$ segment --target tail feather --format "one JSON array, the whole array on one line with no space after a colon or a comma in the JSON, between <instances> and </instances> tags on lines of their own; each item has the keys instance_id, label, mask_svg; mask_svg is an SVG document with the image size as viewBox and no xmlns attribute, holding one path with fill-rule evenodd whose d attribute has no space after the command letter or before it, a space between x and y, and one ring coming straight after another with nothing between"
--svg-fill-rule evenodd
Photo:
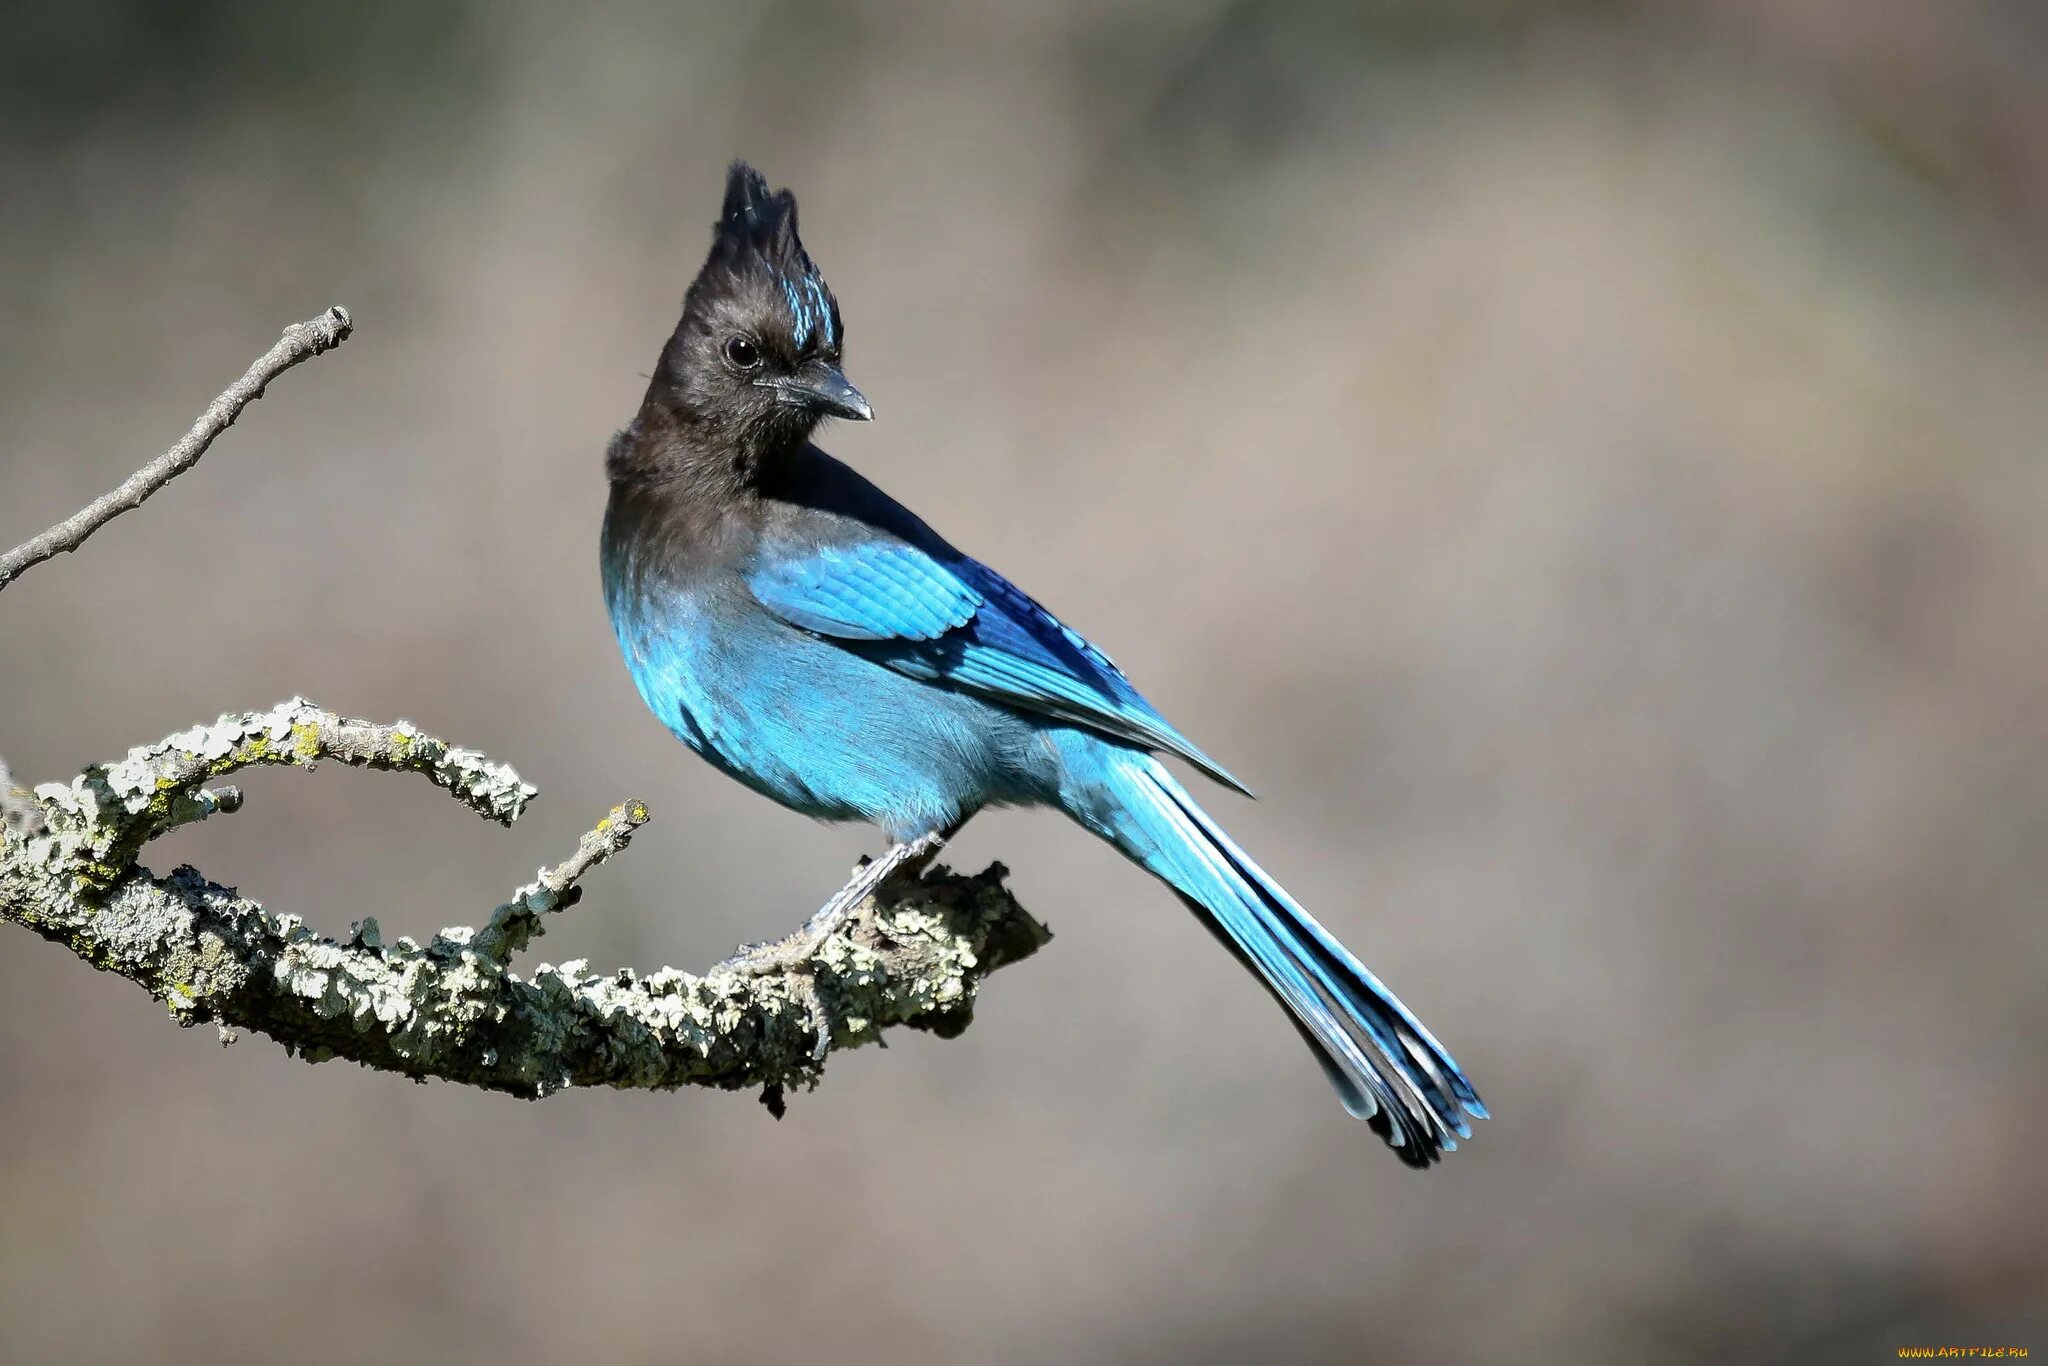
<instances>
[{"instance_id":1,"label":"tail feather","mask_svg":"<svg viewBox=\"0 0 2048 1366\"><path fill-rule=\"evenodd\" d=\"M1410 1166L1425 1167L1472 1133L1467 1119L1488 1117L1477 1093L1442 1045L1386 987L1238 847L1155 759L1125 751L1115 755L1093 801L1074 814L1176 890L1289 1011L1349 1112L1365 1120Z\"/></svg>"}]
</instances>

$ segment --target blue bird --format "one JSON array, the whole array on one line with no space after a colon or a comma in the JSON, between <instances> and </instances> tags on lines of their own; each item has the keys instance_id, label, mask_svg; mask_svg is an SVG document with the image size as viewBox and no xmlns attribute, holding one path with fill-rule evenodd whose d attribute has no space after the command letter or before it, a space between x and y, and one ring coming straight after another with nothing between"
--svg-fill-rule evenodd
<instances>
[{"instance_id":1,"label":"blue bird","mask_svg":"<svg viewBox=\"0 0 2048 1366\"><path fill-rule=\"evenodd\" d=\"M733 164L708 260L692 284L636 417L610 444L601 565L606 604L627 665L644 701L671 733L721 771L791 809L822 820L873 822L893 843L810 922L822 934L897 868L925 857L983 807L1041 805L1061 810L1171 887L1287 1009L1352 1116L1363 1117L1410 1166L1427 1167L1487 1114L1469 1080L1418 1019L1222 830L1155 755L1175 755L1231 789L1246 789L1170 724L1102 652L993 570L962 553L887 494L809 442L821 419L869 420L872 409L839 368L845 333L838 303L798 238L796 201L742 162Z\"/></svg>"}]
</instances>

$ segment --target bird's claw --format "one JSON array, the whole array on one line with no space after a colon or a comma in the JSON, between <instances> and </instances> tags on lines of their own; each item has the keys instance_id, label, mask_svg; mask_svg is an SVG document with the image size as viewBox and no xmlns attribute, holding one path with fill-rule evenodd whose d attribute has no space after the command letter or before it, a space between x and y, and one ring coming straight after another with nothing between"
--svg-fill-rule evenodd
<instances>
[{"instance_id":1,"label":"bird's claw","mask_svg":"<svg viewBox=\"0 0 2048 1366\"><path fill-rule=\"evenodd\" d=\"M813 915L799 931L783 939L743 945L719 967L753 977L784 973L792 975L814 1032L813 1059L821 1064L830 1046L832 1023L812 961L824 942L841 929L857 908L899 872L914 872L944 845L949 832L933 832L894 846L878 859L863 859L848 882Z\"/></svg>"}]
</instances>

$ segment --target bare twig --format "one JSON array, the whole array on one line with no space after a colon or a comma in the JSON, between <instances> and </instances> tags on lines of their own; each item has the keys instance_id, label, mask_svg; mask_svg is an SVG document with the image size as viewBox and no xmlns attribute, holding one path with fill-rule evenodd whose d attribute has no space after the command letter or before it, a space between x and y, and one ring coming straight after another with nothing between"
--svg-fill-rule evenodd
<instances>
[{"instance_id":1,"label":"bare twig","mask_svg":"<svg viewBox=\"0 0 2048 1366\"><path fill-rule=\"evenodd\" d=\"M279 341L238 380L212 402L180 442L129 477L120 486L47 531L0 556L0 591L27 569L58 554L73 551L114 517L136 508L175 477L193 466L222 432L232 425L245 407L262 395L268 382L303 361L338 346L350 333L353 323L347 311L337 305L316 318L289 326Z\"/></svg>"},{"instance_id":2,"label":"bare twig","mask_svg":"<svg viewBox=\"0 0 2048 1366\"><path fill-rule=\"evenodd\" d=\"M202 786L252 765L313 765L323 760L424 775L483 817L512 822L535 794L512 770L400 723L388 726L343 718L297 698L267 712L226 716L36 791L44 832L0 832L0 916L148 989L184 1025L206 1022L265 1033L312 1062L343 1056L373 1068L536 1097L570 1086L760 1088L776 1109L787 1086L816 1084L828 1048L859 1046L896 1024L952 1035L967 1026L982 977L1037 950L1050 936L1005 890L999 865L974 878L935 869L910 886L882 891L806 958L771 973L720 966L701 976L666 968L649 976L589 973L581 961L541 967L524 981L507 966L554 912L577 903L582 876L625 847L648 815L637 801L615 808L566 861L522 888L479 929L446 928L422 945L404 937L387 946L374 916L361 919L345 942L317 936L294 916L278 915L185 867L159 878L135 861L143 846L169 828L241 806L236 790Z\"/></svg>"}]
</instances>

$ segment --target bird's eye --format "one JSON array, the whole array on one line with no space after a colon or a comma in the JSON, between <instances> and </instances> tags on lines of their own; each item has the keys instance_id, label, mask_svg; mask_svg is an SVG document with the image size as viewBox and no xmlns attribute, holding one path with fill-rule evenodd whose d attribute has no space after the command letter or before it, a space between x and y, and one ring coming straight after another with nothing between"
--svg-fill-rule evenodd
<instances>
[{"instance_id":1,"label":"bird's eye","mask_svg":"<svg viewBox=\"0 0 2048 1366\"><path fill-rule=\"evenodd\" d=\"M750 340L741 336L732 336L724 343L724 353L727 360L736 368L742 370L751 370L760 363L761 356L758 347Z\"/></svg>"}]
</instances>

